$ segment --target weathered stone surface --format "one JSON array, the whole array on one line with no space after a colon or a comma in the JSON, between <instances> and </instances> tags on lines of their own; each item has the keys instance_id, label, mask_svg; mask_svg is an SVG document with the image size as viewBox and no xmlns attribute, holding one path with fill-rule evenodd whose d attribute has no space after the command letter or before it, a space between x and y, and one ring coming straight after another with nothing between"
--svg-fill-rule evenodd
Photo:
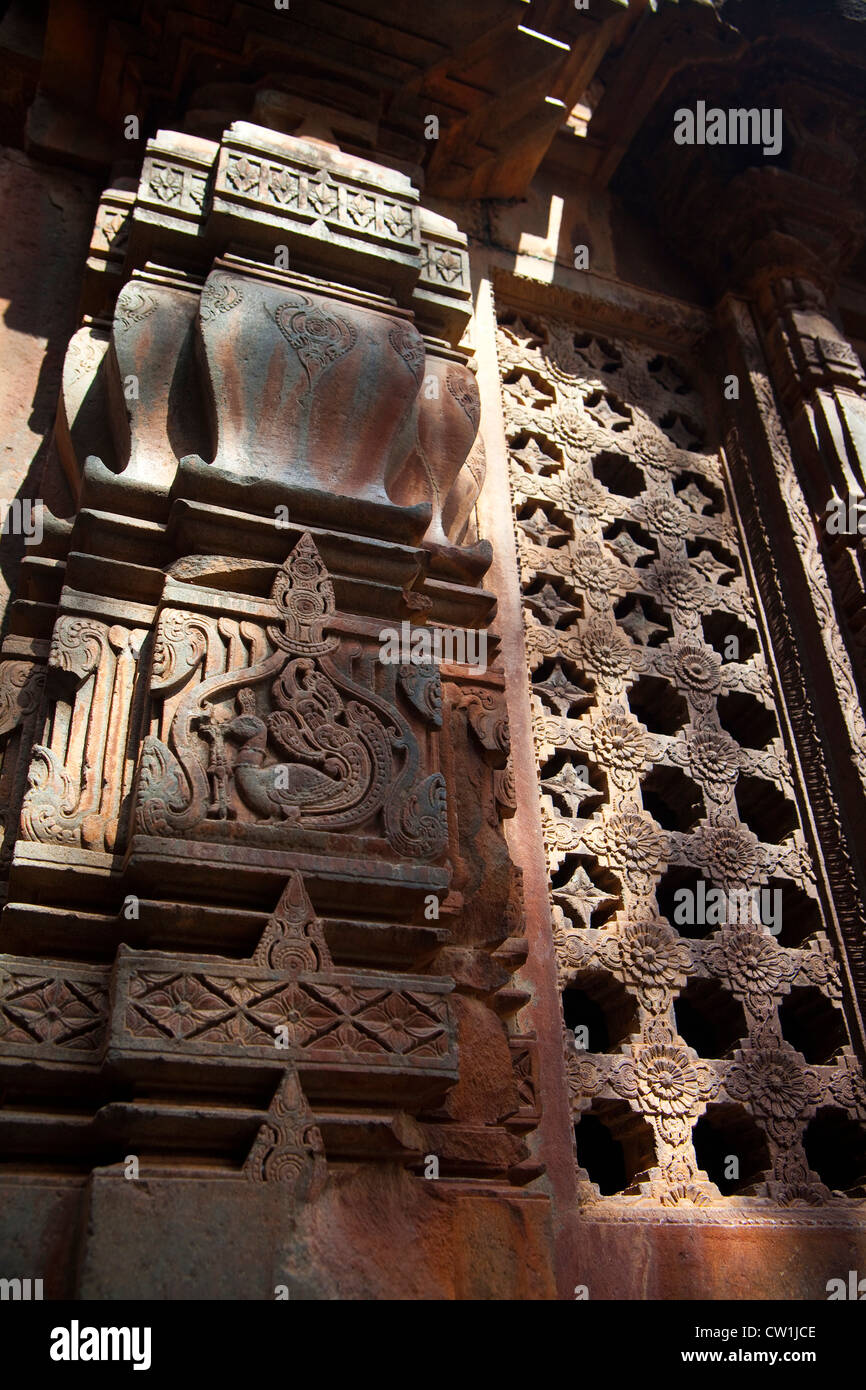
<instances>
[{"instance_id":1,"label":"weathered stone surface","mask_svg":"<svg viewBox=\"0 0 866 1390\"><path fill-rule=\"evenodd\" d=\"M863 113L856 5L831 6L818 35L804 5L595 3L588 13L550 0L411 7L399 19L371 1L342 11L338 28L296 8L237 7L205 17L143 1L139 21L51 1L44 28L13 5L0 26L0 133L55 165L8 153L6 332L13 397L0 402L18 499L43 492L42 539L2 535L3 581L17 580L0 654L0 1277L43 1278L48 1298L575 1299L826 1298L828 1279L863 1265L866 1122L864 1079L866 733L862 537L826 525L842 492L856 510L864 485ZM735 101L779 110L784 154L672 139L677 108L717 100L724 117ZM736 917L706 917L712 895L737 895ZM762 923L748 913L752 891L769 894Z\"/></svg>"},{"instance_id":2,"label":"weathered stone surface","mask_svg":"<svg viewBox=\"0 0 866 1390\"><path fill-rule=\"evenodd\" d=\"M82 502L69 534L47 538L55 587L43 580L46 638L9 638L1 677L9 811L6 850L13 856L7 946L0 981L0 1073L31 1083L49 1107L62 1086L84 1091L74 1116L22 1107L0 1114L5 1149L89 1167L78 1296L271 1297L284 1265L296 1297L461 1296L543 1296L550 1291L548 1201L526 1190L543 1172L526 1145L539 1113L526 1101L526 1056L509 1048L510 1023L526 996L511 983L521 950L491 958L509 934L519 938L518 899L503 927L514 875L501 824L513 811L501 672L487 667L486 629L496 601L477 586L491 559L490 544L466 532L484 472L468 459L478 434L480 405L466 355L415 328L412 293L421 273L417 194L406 176L341 153L336 146L236 125L218 145L163 133L149 147L137 196L102 200L87 293L98 301L97 276L122 281L110 321L77 333L67 355L60 435L63 464ZM438 332L456 333L470 293L464 238L440 216L425 278L448 288L419 307ZM437 660L414 658L411 644L453 615L474 626L475 669L450 645L444 694ZM324 262L328 280L254 259L277 229L307 267ZM118 1266L116 1223L133 1225L148 1280ZM438 1253L395 1275L393 1241L413 1244L416 1225ZM346 1238L384 1218L385 1233L346 1274ZM246 1231L221 1275L213 1243ZM133 1154L142 1165L135 1196L115 1168ZM182 1268L165 1243L166 1222L187 1245ZM479 1267L471 1254L480 1228L493 1244ZM398 289L402 303L370 290L371 281ZM213 257L233 238L250 254Z\"/></svg>"},{"instance_id":3,"label":"weathered stone surface","mask_svg":"<svg viewBox=\"0 0 866 1390\"><path fill-rule=\"evenodd\" d=\"M722 1227L711 1222L603 1222L581 1221L579 1238L580 1252L573 1265L574 1283L587 1287L590 1299L643 1300L671 1299L693 1301L740 1300L825 1302L829 1280L840 1278L840 1272L864 1267L864 1232L833 1223L805 1227L796 1221L769 1225L738 1220Z\"/></svg>"},{"instance_id":4,"label":"weathered stone surface","mask_svg":"<svg viewBox=\"0 0 866 1390\"><path fill-rule=\"evenodd\" d=\"M4 366L0 388L0 416L5 424L0 479L4 526L7 506L15 499L40 498L61 517L69 514L71 498L61 479L42 481L46 450L45 440L54 415L65 343L75 326L76 304L96 187L83 176L33 163L22 152L12 149L0 154L0 196L4 205L2 264L2 325L0 329ZM24 536L4 531L1 548L0 603L4 614L20 561L33 547L24 545Z\"/></svg>"},{"instance_id":5,"label":"weathered stone surface","mask_svg":"<svg viewBox=\"0 0 866 1390\"><path fill-rule=\"evenodd\" d=\"M279 1184L259 1186L254 1192L207 1178L154 1178L133 1188L116 1173L94 1172L88 1199L89 1242L76 1293L86 1299L190 1298L274 1300L277 1285L288 1285L290 1301L349 1299L365 1300L516 1299L553 1297L554 1289L548 1261L550 1235L546 1203L499 1190L464 1192L459 1186L414 1179L391 1164L342 1173L315 1204L295 1214ZM183 1272L165 1238L166 1229L185 1229L189 1252ZM214 1228L220 1229L220 1248L233 1250L232 1260L214 1258ZM129 1233L129 1244L122 1250L115 1234L120 1228Z\"/></svg>"}]
</instances>

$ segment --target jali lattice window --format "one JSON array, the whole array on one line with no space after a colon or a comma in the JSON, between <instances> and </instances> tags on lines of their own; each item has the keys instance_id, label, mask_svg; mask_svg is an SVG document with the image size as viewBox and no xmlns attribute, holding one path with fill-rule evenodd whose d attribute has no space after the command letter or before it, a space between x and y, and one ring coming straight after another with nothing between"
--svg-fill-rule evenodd
<instances>
[{"instance_id":1,"label":"jali lattice window","mask_svg":"<svg viewBox=\"0 0 866 1390\"><path fill-rule=\"evenodd\" d=\"M585 1200L695 1206L833 1205L864 1194L866 1093L846 1027L840 980L810 849L804 835L775 695L720 454L713 449L700 392L681 363L651 347L583 332L572 322L502 310L499 345L556 947L559 964L581 1192Z\"/></svg>"}]
</instances>

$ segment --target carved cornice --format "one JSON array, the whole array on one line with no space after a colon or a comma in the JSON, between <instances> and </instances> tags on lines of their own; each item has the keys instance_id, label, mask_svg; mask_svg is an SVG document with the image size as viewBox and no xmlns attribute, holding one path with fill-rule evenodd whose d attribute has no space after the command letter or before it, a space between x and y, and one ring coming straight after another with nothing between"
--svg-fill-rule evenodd
<instances>
[{"instance_id":1,"label":"carved cornice","mask_svg":"<svg viewBox=\"0 0 866 1390\"><path fill-rule=\"evenodd\" d=\"M680 349L694 348L712 328L712 315L700 306L590 271L558 273L553 284L514 269L513 257L492 250L486 257L493 271L494 286L510 304L527 310L572 316L589 330L616 334L629 329L648 339Z\"/></svg>"}]
</instances>

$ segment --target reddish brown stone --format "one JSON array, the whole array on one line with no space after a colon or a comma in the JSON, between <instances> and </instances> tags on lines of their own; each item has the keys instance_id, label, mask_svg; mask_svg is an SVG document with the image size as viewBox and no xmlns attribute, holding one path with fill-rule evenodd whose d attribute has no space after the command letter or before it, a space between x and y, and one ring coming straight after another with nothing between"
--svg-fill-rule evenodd
<instances>
[{"instance_id":1,"label":"reddish brown stone","mask_svg":"<svg viewBox=\"0 0 866 1390\"><path fill-rule=\"evenodd\" d=\"M14 591L0 650L0 1278L43 1278L46 1296L88 1299L826 1299L828 1281L865 1266L866 1092L864 1085L866 740L862 538L827 524L835 497L856 508L864 483L863 119L855 5L831 7L818 30L800 5L591 6L493 0L391 11L370 1L341 11L340 30L259 5L203 16L145 2L138 18L51 0L44 29L13 5L1 24L3 137L28 146L5 151L5 502L44 498L41 539L2 535L3 596ZM701 101L726 111L736 101L782 113L783 155L673 140L677 111ZM768 893L771 920L692 920L678 912L685 895ZM430 656L444 628L474 639L477 662Z\"/></svg>"}]
</instances>

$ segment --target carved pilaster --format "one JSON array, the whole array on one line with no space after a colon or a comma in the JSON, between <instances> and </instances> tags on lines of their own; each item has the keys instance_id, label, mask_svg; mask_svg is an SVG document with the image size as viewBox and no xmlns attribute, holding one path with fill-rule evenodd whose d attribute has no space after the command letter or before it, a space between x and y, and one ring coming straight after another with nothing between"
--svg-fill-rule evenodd
<instances>
[{"instance_id":1,"label":"carved pilaster","mask_svg":"<svg viewBox=\"0 0 866 1390\"><path fill-rule=\"evenodd\" d=\"M149 145L135 196L107 195L100 209L86 302L100 311L70 342L57 432L64 466L80 505L68 534L45 533L64 575L57 611L44 604L42 646L8 649L5 720L8 782L23 804L6 825L12 887L0 941L14 947L0 1005L0 1078L26 1061L47 1106L60 1088L152 1089L154 1103L119 1103L82 1123L82 1140L122 1157L134 1143L189 1173L201 1154L223 1179L280 1183L296 1205L317 1203L331 1157L395 1164L401 1190L417 1181L419 1155L436 1154L441 1176L521 1189L540 1173L523 1138L538 1121L530 1043L518 1019L527 997L512 979L526 953L503 822L515 809L492 595L479 586L493 553L473 519L484 477L478 389L460 338L471 307L466 239L447 218L418 214L418 194L406 176L346 155L334 145L237 124L218 143L162 132ZM14 1142L33 1150L37 1116L17 1117ZM48 657L44 705L37 705L38 671ZM490 1072L483 1096L476 1088L477 1056Z\"/></svg>"}]
</instances>

